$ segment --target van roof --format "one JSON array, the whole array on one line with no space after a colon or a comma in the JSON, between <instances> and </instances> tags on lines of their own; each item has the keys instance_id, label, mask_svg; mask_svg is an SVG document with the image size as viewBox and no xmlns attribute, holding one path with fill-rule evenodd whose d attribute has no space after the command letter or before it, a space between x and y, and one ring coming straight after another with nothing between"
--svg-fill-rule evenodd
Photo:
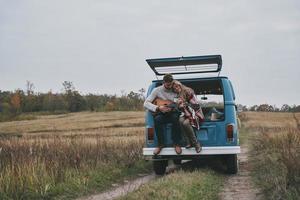
<instances>
[{"instance_id":1,"label":"van roof","mask_svg":"<svg viewBox=\"0 0 300 200\"><path fill-rule=\"evenodd\" d=\"M224 76L219 76L217 77L208 77L192 78L187 78L177 79L176 77L176 80L181 81L189 81L204 80L217 80L224 79L228 79L228 77ZM151 82L161 82L164 80L154 80Z\"/></svg>"},{"instance_id":2,"label":"van roof","mask_svg":"<svg viewBox=\"0 0 300 200\"><path fill-rule=\"evenodd\" d=\"M175 74L182 74L203 73L220 72L222 67L222 59L221 55L207 55L203 56L199 56L177 57L165 58L147 59L146 61L150 67L154 72L156 75Z\"/></svg>"}]
</instances>

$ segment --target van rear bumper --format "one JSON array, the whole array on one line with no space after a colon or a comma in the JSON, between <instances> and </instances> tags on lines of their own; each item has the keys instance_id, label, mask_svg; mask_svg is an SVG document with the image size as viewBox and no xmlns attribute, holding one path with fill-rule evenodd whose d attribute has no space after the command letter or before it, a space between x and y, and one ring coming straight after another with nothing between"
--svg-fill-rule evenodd
<instances>
[{"instance_id":1,"label":"van rear bumper","mask_svg":"<svg viewBox=\"0 0 300 200\"><path fill-rule=\"evenodd\" d=\"M182 149L182 153L179 155L177 155L173 147L169 147L163 148L159 155L156 156L159 157L187 157L191 156L192 157L200 155L217 155L232 154L236 154L240 153L240 146L215 146L213 147L202 147L202 149L200 153L197 153L194 148L187 149L183 147ZM155 148L143 148L143 155L144 155L146 159L153 159L153 152Z\"/></svg>"}]
</instances>

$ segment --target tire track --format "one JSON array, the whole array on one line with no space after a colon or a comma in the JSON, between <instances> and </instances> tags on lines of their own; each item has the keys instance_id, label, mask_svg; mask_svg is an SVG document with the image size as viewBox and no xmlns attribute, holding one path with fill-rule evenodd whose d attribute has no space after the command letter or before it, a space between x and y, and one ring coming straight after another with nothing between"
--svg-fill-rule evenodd
<instances>
[{"instance_id":1,"label":"tire track","mask_svg":"<svg viewBox=\"0 0 300 200\"><path fill-rule=\"evenodd\" d=\"M126 183L118 187L118 184L113 184L115 187L105 192L93 195L91 195L87 197L83 197L76 199L79 200L112 200L125 195L128 193L138 189L141 186L147 183L152 180L162 177L164 176L155 175L154 173L129 181L123 181ZM168 166L166 174L172 173L177 169L180 167L176 165L171 165L169 166Z\"/></svg>"},{"instance_id":2,"label":"tire track","mask_svg":"<svg viewBox=\"0 0 300 200\"><path fill-rule=\"evenodd\" d=\"M77 199L80 200L111 200L125 195L128 193L133 191L137 189L142 185L156 178L155 174L151 174L140 178L138 178L132 181L128 181L127 183L123 185L112 189L106 192L98 194L83 198Z\"/></svg>"},{"instance_id":3,"label":"tire track","mask_svg":"<svg viewBox=\"0 0 300 200\"><path fill-rule=\"evenodd\" d=\"M238 174L234 175L230 175L225 182L224 187L219 195L221 200L258 200L263 199L263 197L260 192L259 189L255 188L252 182L250 172L248 160L248 148L247 146L243 146L242 148L241 146L241 152L238 157L239 161L239 170Z\"/></svg>"}]
</instances>

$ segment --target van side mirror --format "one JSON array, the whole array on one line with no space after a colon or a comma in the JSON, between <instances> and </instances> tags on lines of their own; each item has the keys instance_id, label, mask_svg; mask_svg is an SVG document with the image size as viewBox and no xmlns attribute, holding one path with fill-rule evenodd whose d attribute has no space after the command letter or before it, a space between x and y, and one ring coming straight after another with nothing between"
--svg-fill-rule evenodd
<instances>
[{"instance_id":1,"label":"van side mirror","mask_svg":"<svg viewBox=\"0 0 300 200\"><path fill-rule=\"evenodd\" d=\"M201 100L207 100L208 98L204 96L205 97L201 97Z\"/></svg>"}]
</instances>

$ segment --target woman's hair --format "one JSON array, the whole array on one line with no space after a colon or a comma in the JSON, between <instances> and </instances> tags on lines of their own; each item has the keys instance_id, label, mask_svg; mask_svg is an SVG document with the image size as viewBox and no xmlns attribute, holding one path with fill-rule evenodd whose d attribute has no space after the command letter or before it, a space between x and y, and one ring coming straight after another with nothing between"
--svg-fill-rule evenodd
<instances>
[{"instance_id":1,"label":"woman's hair","mask_svg":"<svg viewBox=\"0 0 300 200\"><path fill-rule=\"evenodd\" d=\"M178 95L178 96L184 98L182 99L187 100L188 96L194 93L194 91L190 88L184 85L179 81L177 80L173 80L173 87L174 85L174 84L179 85L181 89L181 90Z\"/></svg>"},{"instance_id":2,"label":"woman's hair","mask_svg":"<svg viewBox=\"0 0 300 200\"><path fill-rule=\"evenodd\" d=\"M175 84L180 86L181 88L183 85L180 81L176 80L173 80L173 86Z\"/></svg>"}]
</instances>

